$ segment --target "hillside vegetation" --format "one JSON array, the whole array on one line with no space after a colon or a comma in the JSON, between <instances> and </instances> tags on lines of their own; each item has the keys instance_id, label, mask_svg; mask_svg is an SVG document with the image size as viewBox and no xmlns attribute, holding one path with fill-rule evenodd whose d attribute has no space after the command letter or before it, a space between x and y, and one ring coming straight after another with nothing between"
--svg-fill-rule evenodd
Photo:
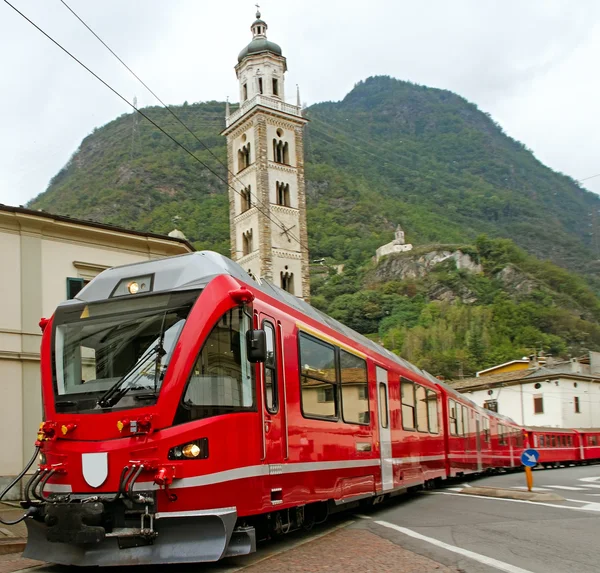
<instances>
[{"instance_id":1,"label":"hillside vegetation","mask_svg":"<svg viewBox=\"0 0 600 573\"><path fill-rule=\"evenodd\" d=\"M600 199L569 178L544 166L523 145L507 136L487 114L452 92L424 87L386 77L373 77L359 83L341 102L325 102L306 108L305 146L310 258L324 260L324 267L316 270L312 290L314 304L363 333L382 339L386 345L436 374L468 373L503 360L519 357L537 347L562 355L600 346L598 298L589 285L600 291L600 254L594 238L593 216L600 208ZM47 190L29 204L34 208L161 234L180 228L197 248L229 254L228 192L227 186L141 117L134 132L134 116L128 113L99 128L83 140L67 165L53 178ZM191 103L172 108L203 142L202 146L160 106L143 111L193 152L223 179L227 179L225 139L219 135L224 126L224 102ZM408 241L428 251L432 244L460 245L483 265L483 274L458 270L450 259L416 279L397 278L387 261L375 268L371 260L377 247L390 241L399 221L407 233ZM345 272L317 273L343 263Z\"/></svg>"}]
</instances>

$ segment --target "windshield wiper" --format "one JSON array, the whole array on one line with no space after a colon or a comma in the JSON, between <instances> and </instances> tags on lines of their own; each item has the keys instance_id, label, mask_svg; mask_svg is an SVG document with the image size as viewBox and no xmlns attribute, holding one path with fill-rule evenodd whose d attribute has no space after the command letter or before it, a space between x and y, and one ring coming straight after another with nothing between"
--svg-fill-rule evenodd
<instances>
[{"instance_id":1,"label":"windshield wiper","mask_svg":"<svg viewBox=\"0 0 600 573\"><path fill-rule=\"evenodd\" d=\"M139 378L145 374L144 369L140 366L154 356L152 364L156 369L166 352L163 347L162 340L151 350L144 355L135 363L130 371L122 377L97 400L97 405L102 408L110 408L117 404L128 391L132 389ZM130 380L130 384L125 385Z\"/></svg>"}]
</instances>

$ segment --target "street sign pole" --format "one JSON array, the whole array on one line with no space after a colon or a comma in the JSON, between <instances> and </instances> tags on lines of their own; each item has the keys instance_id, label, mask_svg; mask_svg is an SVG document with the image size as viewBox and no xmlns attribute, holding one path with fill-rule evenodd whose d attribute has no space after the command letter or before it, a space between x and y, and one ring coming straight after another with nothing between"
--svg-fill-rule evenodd
<instances>
[{"instance_id":1,"label":"street sign pole","mask_svg":"<svg viewBox=\"0 0 600 573\"><path fill-rule=\"evenodd\" d=\"M521 462L525 468L526 480L528 491L531 492L533 488L533 480L532 467L538 464L539 457L539 453L536 449L529 448L522 452L521 457Z\"/></svg>"},{"instance_id":2,"label":"street sign pole","mask_svg":"<svg viewBox=\"0 0 600 573\"><path fill-rule=\"evenodd\" d=\"M531 467L526 466L525 469L526 479L528 491L531 492L533 487L533 476Z\"/></svg>"}]
</instances>

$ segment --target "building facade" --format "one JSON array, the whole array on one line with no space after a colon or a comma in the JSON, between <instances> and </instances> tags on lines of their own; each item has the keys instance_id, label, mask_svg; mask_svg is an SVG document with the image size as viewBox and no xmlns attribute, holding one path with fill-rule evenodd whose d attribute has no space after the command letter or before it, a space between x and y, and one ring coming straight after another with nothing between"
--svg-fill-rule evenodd
<instances>
[{"instance_id":1,"label":"building facade","mask_svg":"<svg viewBox=\"0 0 600 573\"><path fill-rule=\"evenodd\" d=\"M480 406L510 417L519 424L526 426L537 426L563 428L600 428L600 353L590 352L588 356L564 362L554 363L548 358L546 364L532 362L526 370L508 371L455 381L450 383L455 389L464 394Z\"/></svg>"},{"instance_id":2,"label":"building facade","mask_svg":"<svg viewBox=\"0 0 600 573\"><path fill-rule=\"evenodd\" d=\"M40 317L51 317L58 302L74 297L84 284L109 267L191 252L193 248L186 240L125 230L120 228L62 217L26 209L0 206L0 341L0 435L11 438L2 441L3 448L0 458L0 487L20 471L33 452L33 446L41 418L40 353L41 332L39 327ZM17 490L12 498L20 497Z\"/></svg>"},{"instance_id":3,"label":"building facade","mask_svg":"<svg viewBox=\"0 0 600 573\"><path fill-rule=\"evenodd\" d=\"M296 106L285 102L285 73L288 65L280 47L266 38L267 25L257 11L257 18L251 27L253 40L240 52L235 70L239 83L240 107L231 114L227 108L225 129L222 133L227 139L229 182L231 257L255 278L268 280L301 298L309 299L309 275L305 197L303 131L305 122L299 100Z\"/></svg>"}]
</instances>

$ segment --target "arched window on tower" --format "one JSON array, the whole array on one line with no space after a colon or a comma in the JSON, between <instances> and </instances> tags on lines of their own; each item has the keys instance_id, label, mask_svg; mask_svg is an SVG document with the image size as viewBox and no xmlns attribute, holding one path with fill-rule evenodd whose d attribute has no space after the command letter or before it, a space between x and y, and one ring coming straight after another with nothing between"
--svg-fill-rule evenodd
<instances>
[{"instance_id":1,"label":"arched window on tower","mask_svg":"<svg viewBox=\"0 0 600 573\"><path fill-rule=\"evenodd\" d=\"M276 200L278 205L289 207L290 205L290 196L289 185L282 182L276 181Z\"/></svg>"},{"instance_id":2,"label":"arched window on tower","mask_svg":"<svg viewBox=\"0 0 600 573\"><path fill-rule=\"evenodd\" d=\"M238 172L242 171L250 165L251 161L251 145L249 141L247 144L242 147L238 150Z\"/></svg>"},{"instance_id":3,"label":"arched window on tower","mask_svg":"<svg viewBox=\"0 0 600 573\"><path fill-rule=\"evenodd\" d=\"M283 129L279 128L276 133L277 137L273 139L273 160L277 163L289 165L290 164L289 155L289 147L288 143L283 140L284 133Z\"/></svg>"},{"instance_id":4,"label":"arched window on tower","mask_svg":"<svg viewBox=\"0 0 600 573\"><path fill-rule=\"evenodd\" d=\"M249 185L241 191L241 212L244 212L248 210L252 207L251 192L251 186Z\"/></svg>"},{"instance_id":5,"label":"arched window on tower","mask_svg":"<svg viewBox=\"0 0 600 573\"><path fill-rule=\"evenodd\" d=\"M280 273L281 284L281 288L291 294L295 294L294 291L294 286L293 273L288 271L288 267L286 264L285 270Z\"/></svg>"},{"instance_id":6,"label":"arched window on tower","mask_svg":"<svg viewBox=\"0 0 600 573\"><path fill-rule=\"evenodd\" d=\"M263 94L263 79L264 78L260 77L258 79L258 90L259 94Z\"/></svg>"},{"instance_id":7,"label":"arched window on tower","mask_svg":"<svg viewBox=\"0 0 600 573\"><path fill-rule=\"evenodd\" d=\"M249 254L253 251L253 244L252 229L250 229L243 233L242 236L243 243L242 248L242 255L245 256Z\"/></svg>"}]
</instances>

